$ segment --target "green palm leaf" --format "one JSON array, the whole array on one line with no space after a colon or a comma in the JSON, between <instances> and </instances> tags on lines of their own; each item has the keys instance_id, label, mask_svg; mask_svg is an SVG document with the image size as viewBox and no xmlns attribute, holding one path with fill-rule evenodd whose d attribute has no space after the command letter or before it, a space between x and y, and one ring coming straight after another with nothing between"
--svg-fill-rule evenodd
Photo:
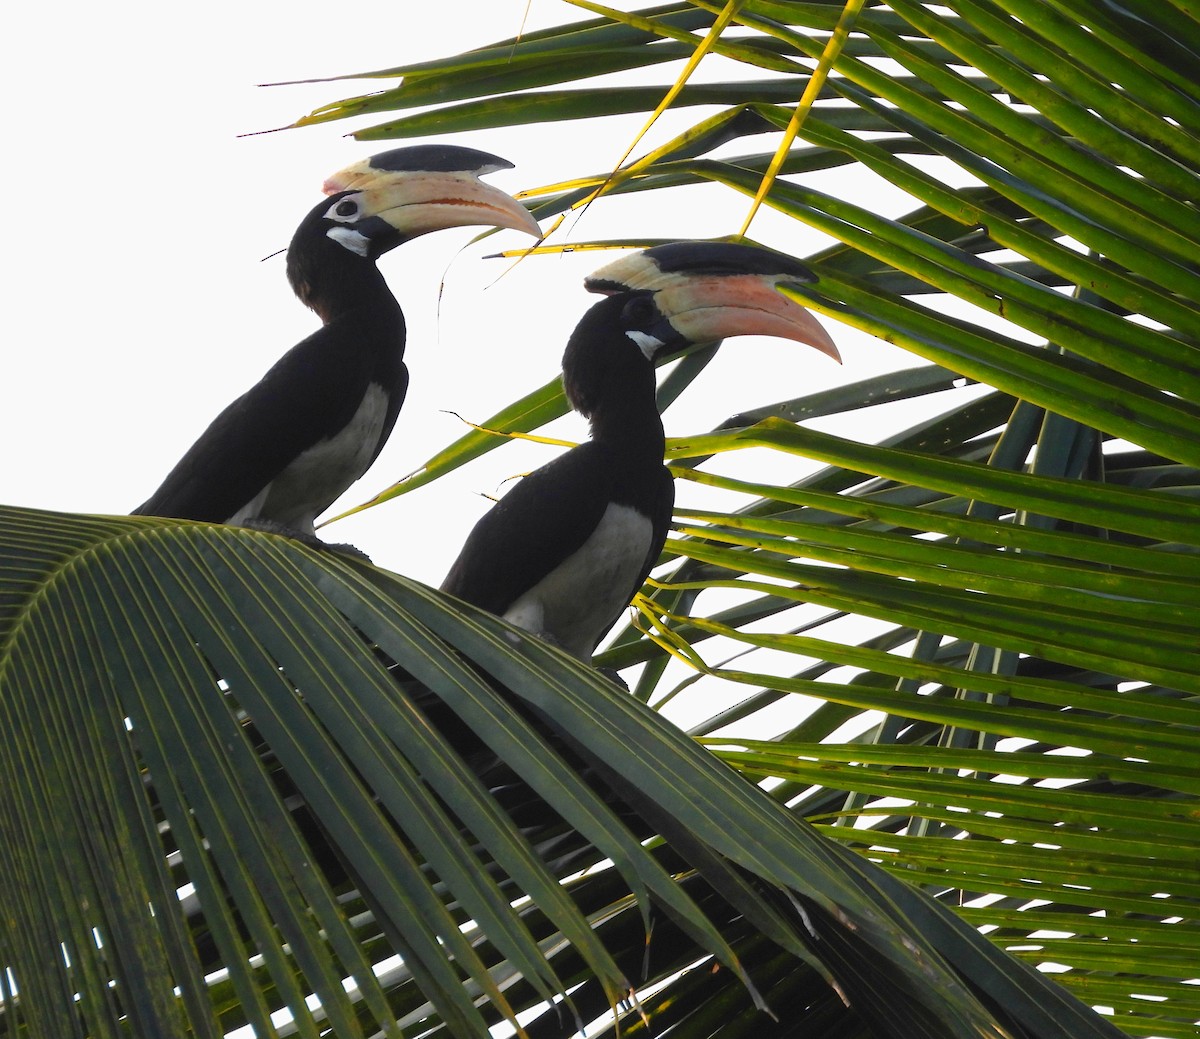
<instances>
[{"instance_id":1,"label":"green palm leaf","mask_svg":"<svg viewBox=\"0 0 1200 1039\"><path fill-rule=\"evenodd\" d=\"M812 831L753 786L741 782L661 718L579 664L475 610L456 610L436 593L381 571L260 534L135 519L94 519L4 510L4 709L7 734L4 872L23 881L6 903L7 1027L28 1035L217 1034L243 1023L275 1035L270 1014L285 1007L300 1034L399 1034L406 1020L468 1036L531 1009L560 1023L572 1014L580 970L588 1003L612 1006L631 989L630 951L647 949L659 978L713 956L733 981L723 998L743 1013L763 1004L741 954L788 962L787 972L835 978L852 1000L838 1015L853 1030L884 1016L873 998L889 992L888 1013L935 1035L991 1034L999 999L1012 1026L1045 1035L1069 1021L1078 1034L1113 1034L1035 973L1015 966L946 910Z\"/></svg>"}]
</instances>

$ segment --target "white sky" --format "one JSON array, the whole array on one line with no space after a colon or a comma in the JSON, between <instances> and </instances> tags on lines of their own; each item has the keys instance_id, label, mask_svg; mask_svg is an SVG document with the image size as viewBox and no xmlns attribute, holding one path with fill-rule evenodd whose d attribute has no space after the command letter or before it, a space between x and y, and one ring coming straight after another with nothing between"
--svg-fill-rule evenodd
<instances>
[{"instance_id":1,"label":"white sky","mask_svg":"<svg viewBox=\"0 0 1200 1039\"><path fill-rule=\"evenodd\" d=\"M342 6L261 0L245 4L18 5L6 14L3 76L9 154L1 172L8 201L5 327L0 402L0 502L79 512L125 513L148 495L215 415L318 323L286 286L283 259L260 260L286 245L296 224L319 199L323 178L351 161L405 142L357 143L344 134L369 122L338 123L258 136L237 136L286 124L324 102L377 88L377 81L257 88L256 83L340 74L439 57L517 33L525 0L481 0L435 5L365 0ZM535 259L497 282L506 264L482 256L526 240L512 231L467 248L472 228L426 235L380 261L408 319L409 396L392 438L374 467L329 515L373 496L466 430L447 409L477 422L555 375L568 332L591 301L580 280L611 255ZM328 540L354 542L382 565L437 585L470 528L507 477L549 460L556 448L517 444L469 466L444 481L321 531ZM846 360L843 370L804 346L767 340L736 339L666 418L668 436L704 432L734 412L919 362L895 349L826 321ZM448 138L493 151L517 164L488 180L511 191L612 165L643 119L596 121L586 134L557 123ZM708 237L737 231L747 203L715 187L605 202L595 206L569 234L575 240L633 235ZM751 235L801 257L828 243L823 236L765 211L752 226ZM560 0L531 0L529 26L553 24L582 16ZM692 108L646 140L638 155L709 112ZM844 172L809 179L827 192L847 189ZM552 428L557 435L579 439L585 428L576 417ZM778 366L768 380L748 381L743 373L761 363ZM840 431L870 439L859 415ZM677 73L672 65L645 74L652 83ZM701 506L692 489L680 487L680 503Z\"/></svg>"}]
</instances>

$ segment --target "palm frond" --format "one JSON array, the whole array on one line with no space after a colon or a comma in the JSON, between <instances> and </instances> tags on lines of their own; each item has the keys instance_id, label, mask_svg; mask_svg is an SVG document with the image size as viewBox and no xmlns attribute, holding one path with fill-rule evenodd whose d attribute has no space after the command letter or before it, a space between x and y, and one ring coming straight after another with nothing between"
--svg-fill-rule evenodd
<instances>
[{"instance_id":1,"label":"palm frond","mask_svg":"<svg viewBox=\"0 0 1200 1039\"><path fill-rule=\"evenodd\" d=\"M4 873L20 882L5 904L6 1030L27 1035L218 1034L244 1023L269 1036L282 1009L298 1034L401 1034L401 1028L484 1036L497 1022L529 1015L569 1031L645 986L705 960L723 966L722 1002L736 1014L767 1007L741 954L792 974L831 979L850 999L835 1014L852 1031L898 1018L930 1035L1014 1034L1116 1034L1037 974L1008 960L941 906L820 835L597 673L490 617L397 576L262 534L163 521L81 518L8 509L3 514L5 758ZM781 1034L808 1027L789 1016Z\"/></svg>"}]
</instances>

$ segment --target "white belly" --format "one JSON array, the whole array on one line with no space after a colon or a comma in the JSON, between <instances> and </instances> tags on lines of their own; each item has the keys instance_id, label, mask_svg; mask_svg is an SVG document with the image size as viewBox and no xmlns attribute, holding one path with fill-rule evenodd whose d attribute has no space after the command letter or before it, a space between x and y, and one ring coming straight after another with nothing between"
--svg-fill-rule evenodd
<instances>
[{"instance_id":1,"label":"white belly","mask_svg":"<svg viewBox=\"0 0 1200 1039\"><path fill-rule=\"evenodd\" d=\"M380 437L387 412L387 395L380 385L371 384L350 423L334 436L320 441L303 452L258 495L226 522L234 525L253 519L267 519L308 534L314 534L314 519L365 472Z\"/></svg>"},{"instance_id":2,"label":"white belly","mask_svg":"<svg viewBox=\"0 0 1200 1039\"><path fill-rule=\"evenodd\" d=\"M628 506L609 505L594 533L581 547L512 604L504 614L505 620L537 634L549 635L566 650L587 662L606 625L628 604L631 589L640 572L650 548L652 526L649 519Z\"/></svg>"}]
</instances>

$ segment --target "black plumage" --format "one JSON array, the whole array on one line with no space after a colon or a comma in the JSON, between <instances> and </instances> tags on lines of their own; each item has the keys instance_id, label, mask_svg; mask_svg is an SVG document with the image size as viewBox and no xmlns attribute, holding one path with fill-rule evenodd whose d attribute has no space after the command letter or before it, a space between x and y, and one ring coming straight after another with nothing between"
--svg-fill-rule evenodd
<instances>
[{"instance_id":1,"label":"black plumage","mask_svg":"<svg viewBox=\"0 0 1200 1039\"><path fill-rule=\"evenodd\" d=\"M780 281L813 280L810 272L796 261L754 247L690 241L651 249L607 266L586 281L589 288L607 295L586 313L570 337L563 359L563 385L570 404L590 421L591 439L520 480L475 526L441 588L554 641L579 658L588 660L603 636L637 592L660 555L669 526L674 496L673 481L663 463L664 431L655 400L655 362L690 345L737 334L765 332L804 341L836 357L834 344L810 314L775 290Z\"/></svg>"},{"instance_id":2,"label":"black plumage","mask_svg":"<svg viewBox=\"0 0 1200 1039\"><path fill-rule=\"evenodd\" d=\"M670 519L674 495L673 482L663 465L664 431L654 400L654 369L628 332L662 336L677 349L686 346L655 306L650 292L611 296L591 308L572 334L564 358L564 387L573 406L591 420L592 438L527 476L476 524L442 589L555 639L574 655L588 659L599 639L633 597L658 557ZM591 583L588 596L577 593L580 581Z\"/></svg>"},{"instance_id":3,"label":"black plumage","mask_svg":"<svg viewBox=\"0 0 1200 1039\"><path fill-rule=\"evenodd\" d=\"M319 315L324 325L285 354L258 383L221 412L136 514L258 526L313 537L315 518L370 467L391 433L408 387L408 372L404 364L405 324L401 309L375 262L385 253L419 235L439 228L469 225L513 227L537 235L538 227L521 204L478 179L483 174L512 165L487 153L461 147L419 146L386 152L340 172L325 183L328 197L308 214L295 232L288 250L287 276L298 298Z\"/></svg>"}]
</instances>

